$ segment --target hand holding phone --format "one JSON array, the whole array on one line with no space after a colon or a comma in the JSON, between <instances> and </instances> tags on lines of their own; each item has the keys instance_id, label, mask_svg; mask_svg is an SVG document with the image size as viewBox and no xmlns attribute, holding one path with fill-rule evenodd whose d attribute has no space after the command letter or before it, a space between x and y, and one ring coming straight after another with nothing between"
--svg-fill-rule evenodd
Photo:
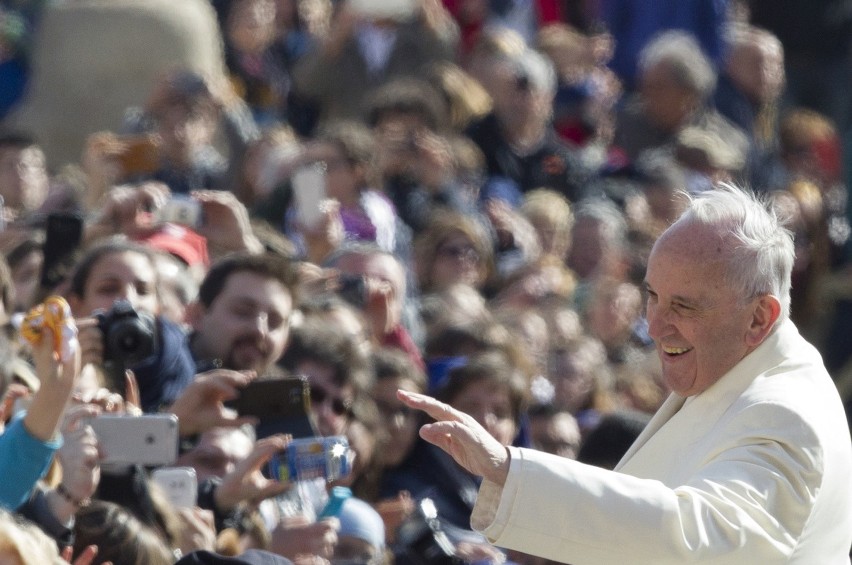
<instances>
[{"instance_id":1,"label":"hand holding phone","mask_svg":"<svg viewBox=\"0 0 852 565\"><path fill-rule=\"evenodd\" d=\"M256 429L257 438L261 438L280 433L287 433L296 438L316 436L315 426L309 415L309 387L306 379L299 377L258 378L240 390L238 398L225 402L225 406L234 409L241 416L253 416L259 419Z\"/></svg>"}]
</instances>

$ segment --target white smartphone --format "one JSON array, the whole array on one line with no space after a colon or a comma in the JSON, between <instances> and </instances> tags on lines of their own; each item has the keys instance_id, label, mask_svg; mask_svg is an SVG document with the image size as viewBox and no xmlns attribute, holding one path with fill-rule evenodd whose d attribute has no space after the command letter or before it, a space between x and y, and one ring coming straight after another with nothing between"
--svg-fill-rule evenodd
<instances>
[{"instance_id":1,"label":"white smartphone","mask_svg":"<svg viewBox=\"0 0 852 565\"><path fill-rule=\"evenodd\" d=\"M163 491L170 503L176 508L194 508L197 504L198 485L195 468L189 467L161 467L154 470L151 474L151 478Z\"/></svg>"},{"instance_id":2,"label":"white smartphone","mask_svg":"<svg viewBox=\"0 0 852 565\"><path fill-rule=\"evenodd\" d=\"M149 414L137 416L104 414L87 420L97 436L99 450L102 456L101 464L161 466L173 464L177 458L178 448L178 417L172 414Z\"/></svg>"},{"instance_id":3,"label":"white smartphone","mask_svg":"<svg viewBox=\"0 0 852 565\"><path fill-rule=\"evenodd\" d=\"M322 213L320 209L320 202L326 198L326 170L324 164L319 163L299 167L293 174L291 178L297 212L300 222L308 227L316 226L322 218Z\"/></svg>"}]
</instances>

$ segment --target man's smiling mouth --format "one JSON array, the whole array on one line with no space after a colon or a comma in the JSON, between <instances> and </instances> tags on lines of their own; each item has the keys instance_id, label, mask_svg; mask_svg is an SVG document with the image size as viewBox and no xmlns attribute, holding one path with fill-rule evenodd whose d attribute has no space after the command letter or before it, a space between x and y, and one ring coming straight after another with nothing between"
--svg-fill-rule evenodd
<instances>
[{"instance_id":1,"label":"man's smiling mouth","mask_svg":"<svg viewBox=\"0 0 852 565\"><path fill-rule=\"evenodd\" d=\"M661 347L665 353L671 355L679 355L683 354L692 350L692 348L665 347Z\"/></svg>"}]
</instances>

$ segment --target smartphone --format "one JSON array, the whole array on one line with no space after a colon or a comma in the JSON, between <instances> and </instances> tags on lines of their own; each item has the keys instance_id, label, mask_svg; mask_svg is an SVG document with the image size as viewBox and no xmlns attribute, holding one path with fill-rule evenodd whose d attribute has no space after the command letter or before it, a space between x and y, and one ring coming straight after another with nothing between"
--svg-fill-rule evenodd
<instances>
[{"instance_id":1,"label":"smartphone","mask_svg":"<svg viewBox=\"0 0 852 565\"><path fill-rule=\"evenodd\" d=\"M43 288L50 289L54 288L69 276L73 267L74 255L80 245L83 232L83 219L81 215L74 213L50 213L46 221L46 235L43 250L44 259L40 277L40 284Z\"/></svg>"},{"instance_id":2,"label":"smartphone","mask_svg":"<svg viewBox=\"0 0 852 565\"><path fill-rule=\"evenodd\" d=\"M200 202L189 197L179 196L172 196L156 213L156 221L161 224L166 223L180 224L194 229L199 227L202 223L202 206Z\"/></svg>"},{"instance_id":3,"label":"smartphone","mask_svg":"<svg viewBox=\"0 0 852 565\"><path fill-rule=\"evenodd\" d=\"M152 471L151 478L163 491L170 503L176 508L192 508L197 506L198 483L195 469L191 467L161 467Z\"/></svg>"},{"instance_id":4,"label":"smartphone","mask_svg":"<svg viewBox=\"0 0 852 565\"><path fill-rule=\"evenodd\" d=\"M137 416L104 414L87 420L98 438L99 451L102 455L101 464L160 466L171 465L175 462L178 452L178 417L172 414L148 414Z\"/></svg>"},{"instance_id":5,"label":"smartphone","mask_svg":"<svg viewBox=\"0 0 852 565\"><path fill-rule=\"evenodd\" d=\"M145 134L146 135L131 135L118 137L122 147L117 156L118 162L122 172L126 177L153 173L159 169L159 150L153 136Z\"/></svg>"},{"instance_id":6,"label":"smartphone","mask_svg":"<svg viewBox=\"0 0 852 565\"><path fill-rule=\"evenodd\" d=\"M239 397L224 404L242 416L253 416L259 419L256 429L258 439L278 433L289 433L295 438L312 437L316 435L316 427L310 415L310 389L306 378L300 377L268 377L254 380L241 390Z\"/></svg>"},{"instance_id":7,"label":"smartphone","mask_svg":"<svg viewBox=\"0 0 852 565\"><path fill-rule=\"evenodd\" d=\"M324 164L319 163L299 167L293 174L291 180L297 213L300 222L307 227L315 227L321 220L323 215L320 209L320 202L326 198L326 169Z\"/></svg>"}]
</instances>

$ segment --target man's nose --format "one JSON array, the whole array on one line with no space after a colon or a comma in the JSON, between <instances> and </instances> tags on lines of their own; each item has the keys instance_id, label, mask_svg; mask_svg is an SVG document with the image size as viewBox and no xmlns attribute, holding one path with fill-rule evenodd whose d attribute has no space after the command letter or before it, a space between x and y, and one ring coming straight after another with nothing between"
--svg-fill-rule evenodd
<instances>
[{"instance_id":1,"label":"man's nose","mask_svg":"<svg viewBox=\"0 0 852 565\"><path fill-rule=\"evenodd\" d=\"M114 302L118 300L125 300L131 304L135 309L137 306L137 299L138 295L133 285L126 285L121 288L120 289L114 298Z\"/></svg>"},{"instance_id":2,"label":"man's nose","mask_svg":"<svg viewBox=\"0 0 852 565\"><path fill-rule=\"evenodd\" d=\"M264 336L268 334L269 328L268 321L268 317L262 313L255 316L254 317L251 323L252 330L258 335Z\"/></svg>"},{"instance_id":3,"label":"man's nose","mask_svg":"<svg viewBox=\"0 0 852 565\"><path fill-rule=\"evenodd\" d=\"M660 312L658 307L654 306L649 306L646 310L646 318L648 325L648 334L654 341L658 341L664 334L669 324L668 320L664 313Z\"/></svg>"}]
</instances>

